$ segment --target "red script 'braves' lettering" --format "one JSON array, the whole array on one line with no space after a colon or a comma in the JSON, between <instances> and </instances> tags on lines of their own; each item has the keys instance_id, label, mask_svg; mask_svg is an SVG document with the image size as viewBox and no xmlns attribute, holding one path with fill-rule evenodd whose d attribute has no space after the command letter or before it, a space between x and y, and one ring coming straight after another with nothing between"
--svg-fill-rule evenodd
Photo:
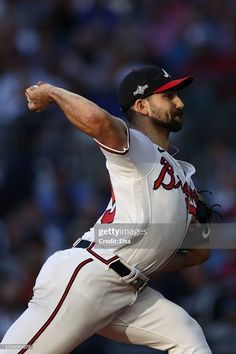
<instances>
[{"instance_id":1,"label":"red script 'braves' lettering","mask_svg":"<svg viewBox=\"0 0 236 354\"><path fill-rule=\"evenodd\" d=\"M155 181L153 187L154 190L158 189L161 185L164 189L169 190L181 188L185 196L186 205L189 212L191 214L195 215L196 213L196 207L190 202L192 202L196 201L197 197L197 192L189 186L187 182L183 183L179 176L175 176L174 174L174 170L170 163L162 156L160 161L161 165L163 165L162 169L158 177ZM164 180L167 175L169 176L169 182L165 184Z\"/></svg>"}]
</instances>

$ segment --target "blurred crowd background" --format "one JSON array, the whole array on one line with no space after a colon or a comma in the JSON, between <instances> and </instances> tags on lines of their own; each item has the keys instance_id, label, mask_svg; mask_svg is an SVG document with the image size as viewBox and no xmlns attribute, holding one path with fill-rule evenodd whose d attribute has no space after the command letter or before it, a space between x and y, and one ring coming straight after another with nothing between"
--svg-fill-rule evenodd
<instances>
[{"instance_id":1,"label":"blurred crowd background","mask_svg":"<svg viewBox=\"0 0 236 354\"><path fill-rule=\"evenodd\" d=\"M53 106L46 111L38 114L28 112L24 92L26 87L40 80L54 84L84 95L115 115L122 117L116 98L116 90L120 80L130 69L145 64L159 64L175 77L192 74L195 79L194 84L180 94L186 104L184 130L180 133L172 136L172 143L180 150L176 158L184 159L194 164L198 171L194 180L197 188L212 191L212 201L221 203L224 222L234 225L236 217L236 144L235 140L236 72L236 0L39 0L0 0L0 236L0 339L12 323L26 307L32 293L33 284L41 266L50 254L60 249L70 247L75 239L90 227L104 210L110 195L108 174L105 169L104 158L93 140L76 130L65 118L58 108ZM204 265L173 274L165 275L151 284L170 299L184 307L202 326L214 354L236 354L236 249L212 250L212 256ZM102 354L119 353L155 353L152 349L123 345L95 336L73 353L88 354L98 351Z\"/></svg>"}]
</instances>

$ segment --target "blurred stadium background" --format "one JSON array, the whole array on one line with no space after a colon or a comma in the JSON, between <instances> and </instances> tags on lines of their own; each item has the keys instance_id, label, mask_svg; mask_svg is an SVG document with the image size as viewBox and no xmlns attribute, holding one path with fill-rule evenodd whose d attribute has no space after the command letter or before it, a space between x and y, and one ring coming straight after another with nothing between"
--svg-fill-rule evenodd
<instances>
[{"instance_id":1,"label":"blurred stadium background","mask_svg":"<svg viewBox=\"0 0 236 354\"><path fill-rule=\"evenodd\" d=\"M42 264L50 254L59 249L70 247L75 239L91 226L103 211L109 199L109 179L104 167L104 158L94 142L71 126L55 106L40 114L28 113L24 94L24 89L40 80L58 85L81 94L91 99L115 115L121 116L116 98L116 89L120 79L130 68L144 64L159 64L175 76L192 74L195 78L194 84L181 94L186 105L184 130L172 138L172 143L180 149L179 157L193 163L198 168L195 183L198 188L212 190L215 201L221 204L225 222L234 223L236 218L236 144L235 140L236 74L236 0L39 0L0 0L0 231L0 339L12 323L27 306L35 279ZM202 266L167 275L153 282L153 286L169 298L182 306L199 321L215 354L236 354L236 250L213 250L211 258ZM146 354L157 352L151 349L115 343L95 336L72 353L89 354L95 352L102 354L119 353L131 354L138 353Z\"/></svg>"}]
</instances>

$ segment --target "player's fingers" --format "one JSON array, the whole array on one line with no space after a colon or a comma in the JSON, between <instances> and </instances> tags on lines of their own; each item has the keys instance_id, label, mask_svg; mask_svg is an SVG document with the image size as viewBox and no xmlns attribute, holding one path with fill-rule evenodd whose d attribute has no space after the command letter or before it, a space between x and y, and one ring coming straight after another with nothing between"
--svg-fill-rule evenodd
<instances>
[{"instance_id":1,"label":"player's fingers","mask_svg":"<svg viewBox=\"0 0 236 354\"><path fill-rule=\"evenodd\" d=\"M26 98L31 98L32 94L33 94L32 87L28 87L30 88L27 88L25 92Z\"/></svg>"},{"instance_id":2,"label":"player's fingers","mask_svg":"<svg viewBox=\"0 0 236 354\"><path fill-rule=\"evenodd\" d=\"M28 104L31 103L32 103L32 102L28 94L25 94Z\"/></svg>"},{"instance_id":3,"label":"player's fingers","mask_svg":"<svg viewBox=\"0 0 236 354\"><path fill-rule=\"evenodd\" d=\"M28 87L25 92L25 94L29 94L27 95L32 94L36 92L35 90L40 86L36 85L35 85Z\"/></svg>"},{"instance_id":4,"label":"player's fingers","mask_svg":"<svg viewBox=\"0 0 236 354\"><path fill-rule=\"evenodd\" d=\"M38 85L33 85L35 86L28 87L25 92L25 95L28 102L29 103L34 100L35 89L38 88Z\"/></svg>"},{"instance_id":5,"label":"player's fingers","mask_svg":"<svg viewBox=\"0 0 236 354\"><path fill-rule=\"evenodd\" d=\"M39 86L44 85L42 84L46 84L42 81L38 81L37 84Z\"/></svg>"},{"instance_id":6,"label":"player's fingers","mask_svg":"<svg viewBox=\"0 0 236 354\"><path fill-rule=\"evenodd\" d=\"M30 111L37 111L38 108L36 104L35 106L35 103L29 100L28 101L28 107Z\"/></svg>"}]
</instances>

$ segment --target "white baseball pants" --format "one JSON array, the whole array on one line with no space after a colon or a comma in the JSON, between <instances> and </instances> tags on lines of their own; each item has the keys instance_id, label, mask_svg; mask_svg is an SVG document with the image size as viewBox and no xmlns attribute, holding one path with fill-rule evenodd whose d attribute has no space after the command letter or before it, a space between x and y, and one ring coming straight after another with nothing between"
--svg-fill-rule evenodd
<instances>
[{"instance_id":1,"label":"white baseball pants","mask_svg":"<svg viewBox=\"0 0 236 354\"><path fill-rule=\"evenodd\" d=\"M28 308L15 322L6 333L0 346L0 354L18 353L37 354L67 354L93 334L98 333L118 341L149 346L156 349L167 351L171 354L211 354L200 326L180 307L164 298L161 294L150 288L145 289L137 295L133 287L123 282L117 273L84 249L74 248L57 252L48 259L42 268L37 278L32 299L29 303ZM24 349L23 345L27 345Z\"/></svg>"}]
</instances>

